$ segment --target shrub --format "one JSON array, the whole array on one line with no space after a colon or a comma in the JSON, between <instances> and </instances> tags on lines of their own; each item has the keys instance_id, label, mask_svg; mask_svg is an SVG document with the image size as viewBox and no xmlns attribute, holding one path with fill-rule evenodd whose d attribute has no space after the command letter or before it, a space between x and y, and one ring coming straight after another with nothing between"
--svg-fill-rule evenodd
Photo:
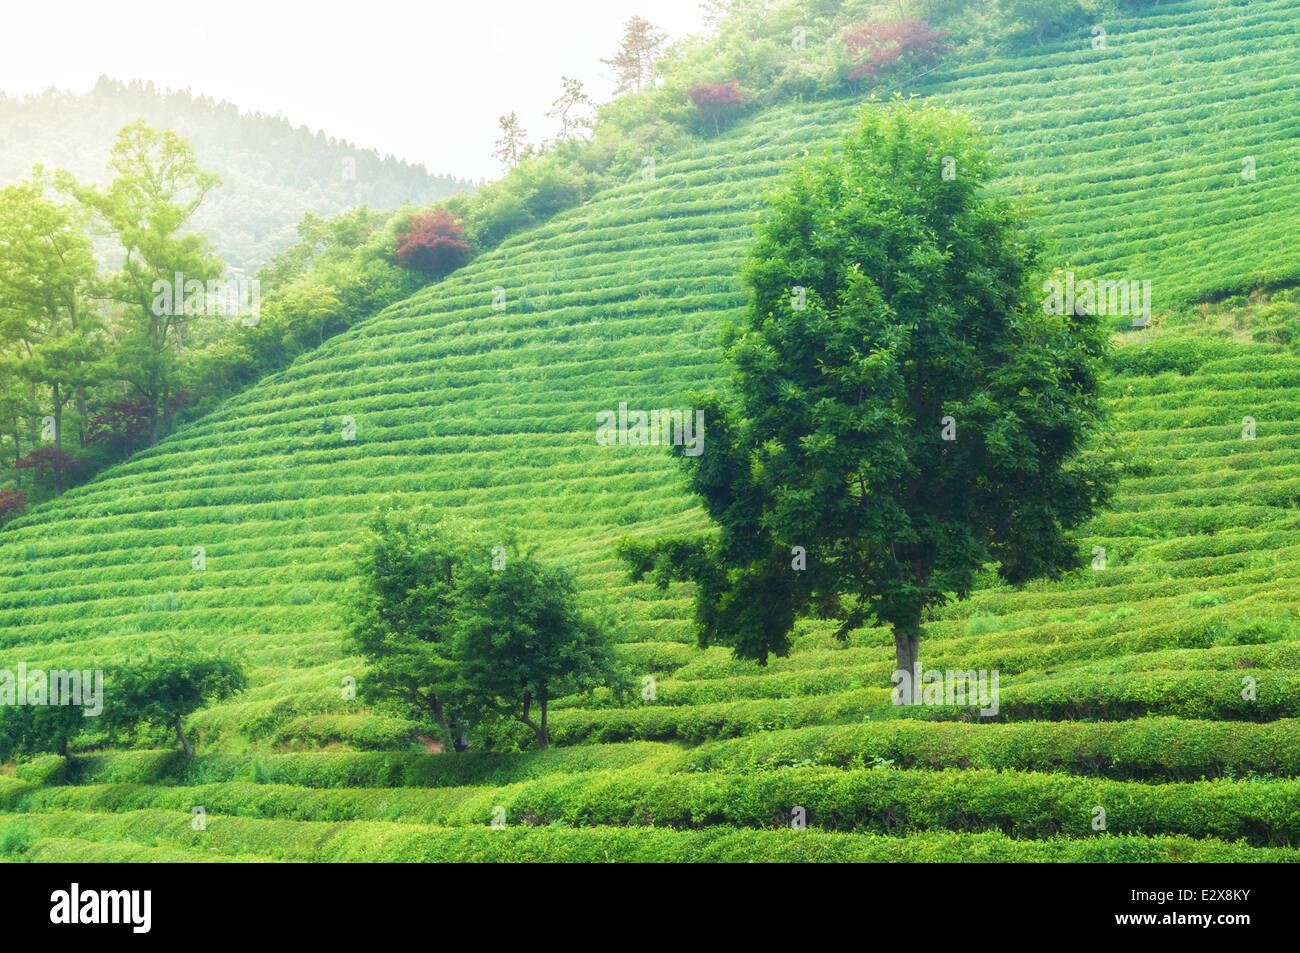
<instances>
[{"instance_id":1,"label":"shrub","mask_svg":"<svg viewBox=\"0 0 1300 953\"><path fill-rule=\"evenodd\" d=\"M397 234L395 242L398 261L405 267L415 269L434 277L442 277L463 265L470 257L472 250L468 242L464 240L465 224L445 208L439 207L429 213L412 216L404 229Z\"/></svg>"},{"instance_id":2,"label":"shrub","mask_svg":"<svg viewBox=\"0 0 1300 953\"><path fill-rule=\"evenodd\" d=\"M696 108L701 118L707 122L711 120L716 136L720 131L720 122L725 119L731 119L740 114L750 100L749 94L739 86L737 80L718 84L698 84L687 89L686 94Z\"/></svg>"},{"instance_id":3,"label":"shrub","mask_svg":"<svg viewBox=\"0 0 1300 953\"><path fill-rule=\"evenodd\" d=\"M0 525L21 514L26 505L26 495L20 490L2 489L0 493Z\"/></svg>"},{"instance_id":4,"label":"shrub","mask_svg":"<svg viewBox=\"0 0 1300 953\"><path fill-rule=\"evenodd\" d=\"M1174 371L1182 375L1193 374L1208 362L1242 355L1244 347L1230 340L1214 338L1181 336L1161 337L1141 345L1130 345L1113 349L1110 356L1111 367L1122 373L1153 376L1163 372Z\"/></svg>"},{"instance_id":5,"label":"shrub","mask_svg":"<svg viewBox=\"0 0 1300 953\"><path fill-rule=\"evenodd\" d=\"M56 755L48 755L35 758L30 761L20 764L15 767L14 775L24 780L46 786L63 784L67 780L70 759Z\"/></svg>"},{"instance_id":6,"label":"shrub","mask_svg":"<svg viewBox=\"0 0 1300 953\"><path fill-rule=\"evenodd\" d=\"M927 22L914 19L904 19L891 22L862 22L847 28L841 35L841 41L849 58L858 64L849 75L849 81L865 77L872 79L881 73L893 71L902 65L927 64L935 62L951 50L942 41L949 36L948 31L930 29Z\"/></svg>"},{"instance_id":7,"label":"shrub","mask_svg":"<svg viewBox=\"0 0 1300 953\"><path fill-rule=\"evenodd\" d=\"M26 820L20 817L15 817L0 825L0 857L10 859L24 855L29 851L36 840L36 836L31 830Z\"/></svg>"}]
</instances>

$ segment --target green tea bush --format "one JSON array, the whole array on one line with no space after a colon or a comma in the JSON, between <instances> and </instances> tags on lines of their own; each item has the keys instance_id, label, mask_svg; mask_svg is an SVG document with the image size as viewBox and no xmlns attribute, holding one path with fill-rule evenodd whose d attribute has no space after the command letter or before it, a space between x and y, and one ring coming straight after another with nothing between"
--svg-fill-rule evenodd
<instances>
[{"instance_id":1,"label":"green tea bush","mask_svg":"<svg viewBox=\"0 0 1300 953\"><path fill-rule=\"evenodd\" d=\"M1111 353L1111 363L1117 373L1152 376L1165 372L1173 372L1183 375L1193 374L1210 361L1240 356L1241 346L1231 340L1170 335L1160 337L1146 343L1115 348Z\"/></svg>"}]
</instances>

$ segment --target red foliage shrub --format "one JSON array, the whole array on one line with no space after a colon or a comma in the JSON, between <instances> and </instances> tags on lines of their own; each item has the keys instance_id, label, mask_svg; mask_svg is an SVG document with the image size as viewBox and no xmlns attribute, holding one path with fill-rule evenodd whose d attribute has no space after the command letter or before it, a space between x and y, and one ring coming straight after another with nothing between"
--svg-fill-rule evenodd
<instances>
[{"instance_id":1,"label":"red foliage shrub","mask_svg":"<svg viewBox=\"0 0 1300 953\"><path fill-rule=\"evenodd\" d=\"M87 429L87 444L107 443L120 454L124 455L146 445L150 434L150 405L146 398L137 397L105 404L102 412L91 419ZM162 409L162 418L165 425L171 417L190 402L194 393L192 389L181 389L168 396Z\"/></svg>"},{"instance_id":2,"label":"red foliage shrub","mask_svg":"<svg viewBox=\"0 0 1300 953\"><path fill-rule=\"evenodd\" d=\"M715 84L699 84L691 87L686 91L688 97L703 117L712 118L716 132L720 130L719 120L734 115L740 112L749 101L749 94L739 86L738 80L725 83Z\"/></svg>"},{"instance_id":3,"label":"red foliage shrub","mask_svg":"<svg viewBox=\"0 0 1300 953\"><path fill-rule=\"evenodd\" d=\"M415 269L437 277L442 277L463 265L469 258L471 247L464 239L464 224L445 208L439 208L428 214L413 216L403 231L396 235L396 248L398 261L404 267Z\"/></svg>"},{"instance_id":4,"label":"red foliage shrub","mask_svg":"<svg viewBox=\"0 0 1300 953\"><path fill-rule=\"evenodd\" d=\"M27 501L24 493L20 490L2 489L0 493L0 525L20 514L25 507Z\"/></svg>"},{"instance_id":5,"label":"red foliage shrub","mask_svg":"<svg viewBox=\"0 0 1300 953\"><path fill-rule=\"evenodd\" d=\"M150 433L148 401L140 398L106 403L104 411L90 420L87 432L87 442L91 444L108 442L116 451L124 453L142 444Z\"/></svg>"},{"instance_id":6,"label":"red foliage shrub","mask_svg":"<svg viewBox=\"0 0 1300 953\"><path fill-rule=\"evenodd\" d=\"M39 483L61 488L63 475L78 471L90 462L86 459L73 457L66 452L53 446L42 446L17 459L13 465L14 469L30 469Z\"/></svg>"},{"instance_id":7,"label":"red foliage shrub","mask_svg":"<svg viewBox=\"0 0 1300 953\"><path fill-rule=\"evenodd\" d=\"M914 19L907 19L890 22L862 22L847 28L840 37L850 58L861 63L850 73L849 80L855 80L863 76L874 77L880 73L889 71L901 64L934 62L952 49L942 42L949 35L949 31L929 29L928 22Z\"/></svg>"}]
</instances>

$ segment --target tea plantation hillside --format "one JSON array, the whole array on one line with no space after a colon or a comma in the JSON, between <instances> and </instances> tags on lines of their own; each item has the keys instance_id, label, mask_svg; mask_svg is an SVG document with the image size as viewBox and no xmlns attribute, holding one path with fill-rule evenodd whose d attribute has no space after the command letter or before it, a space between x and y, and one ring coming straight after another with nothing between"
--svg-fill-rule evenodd
<instances>
[{"instance_id":1,"label":"tea plantation hillside","mask_svg":"<svg viewBox=\"0 0 1300 953\"><path fill-rule=\"evenodd\" d=\"M791 655L764 668L693 646L689 592L632 584L613 554L617 538L701 527L702 517L663 448L597 446L596 413L609 409L689 408L691 394L724 376L717 334L746 304L737 275L763 195L797 153L820 148L852 120L855 101L774 107L691 153L655 157L654 178L637 179L508 242L443 282L350 331L149 451L0 531L0 667L93 667L184 634L241 647L253 664L251 690L188 721L199 755L156 750L100 752L21 763L0 781L0 854L35 860L746 860L1300 860L1300 407L1300 361L1287 344L1297 311L1291 292L1194 311L1186 303L1300 279L1295 195L1300 186L1300 111L1291 79L1300 8L1269 2L1167 4L1108 26L1107 49L1058 45L933 73L917 91L963 106L997 130L1009 187L1031 183L1046 201L1042 226L1058 240L1062 268L1151 281L1162 320L1137 333L1117 316L1116 375L1106 383L1127 468L1118 498L1080 540L1095 566L1056 583L986 588L928 621L924 666L1000 671L999 714L974 724L955 708L900 710L889 702L892 638L885 630L861 630L844 646L824 627L804 625ZM552 750L527 751L525 734L476 739L475 752L432 756L410 743L407 725L343 701L342 681L366 673L341 647L342 615L361 523L383 500L454 511L573 567L589 599L617 615L622 653L654 683L653 699L569 698L552 709Z\"/></svg>"}]
</instances>

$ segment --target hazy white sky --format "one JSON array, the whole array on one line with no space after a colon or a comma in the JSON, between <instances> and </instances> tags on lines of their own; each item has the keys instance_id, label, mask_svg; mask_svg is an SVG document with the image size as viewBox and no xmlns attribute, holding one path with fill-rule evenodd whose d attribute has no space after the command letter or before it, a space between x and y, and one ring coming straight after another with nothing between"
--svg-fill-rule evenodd
<instances>
[{"instance_id":1,"label":"hazy white sky","mask_svg":"<svg viewBox=\"0 0 1300 953\"><path fill-rule=\"evenodd\" d=\"M427 166L431 172L492 179L501 173L491 156L500 114L517 111L531 142L555 133L545 113L559 92L561 74L580 78L598 103L611 99L613 86L600 59L612 55L627 17L644 15L674 39L704 29L698 0L378 0L369 4L355 0L209 0L60 0L56 2L7 2L0 44L0 89L14 96L55 86L84 93L102 73L127 81L137 79L230 101L243 109L283 115L292 122Z\"/></svg>"}]
</instances>

